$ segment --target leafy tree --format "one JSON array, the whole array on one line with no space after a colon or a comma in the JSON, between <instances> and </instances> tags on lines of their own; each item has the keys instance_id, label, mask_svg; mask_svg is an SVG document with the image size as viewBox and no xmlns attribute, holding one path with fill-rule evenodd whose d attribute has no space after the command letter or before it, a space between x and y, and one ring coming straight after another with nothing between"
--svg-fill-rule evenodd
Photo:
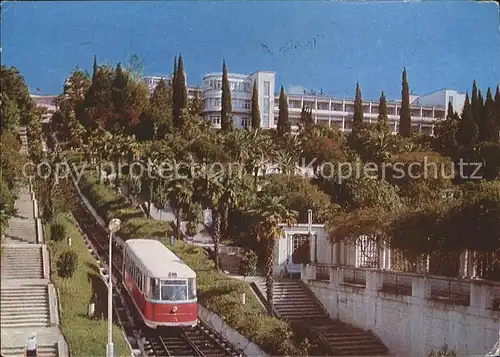
<instances>
[{"instance_id":1,"label":"leafy tree","mask_svg":"<svg viewBox=\"0 0 500 357\"><path fill-rule=\"evenodd\" d=\"M402 77L402 101L400 111L399 134L404 137L410 137L412 129L411 122L410 98L409 89L407 78L406 68L404 67Z\"/></svg>"},{"instance_id":2,"label":"leafy tree","mask_svg":"<svg viewBox=\"0 0 500 357\"><path fill-rule=\"evenodd\" d=\"M258 200L257 206L254 210L250 211L255 218L255 231L256 235L266 246L267 253L265 270L266 284L266 290L268 313L273 315L274 279L275 253L276 240L283 234L282 224L290 225L296 222L297 212L287 208L280 197L274 197L269 195L265 195Z\"/></svg>"},{"instance_id":3,"label":"leafy tree","mask_svg":"<svg viewBox=\"0 0 500 357\"><path fill-rule=\"evenodd\" d=\"M388 112L386 98L384 92L382 91L379 101L379 108L378 121L378 125L381 129L388 130L389 130L388 119Z\"/></svg>"},{"instance_id":4,"label":"leafy tree","mask_svg":"<svg viewBox=\"0 0 500 357\"><path fill-rule=\"evenodd\" d=\"M488 143L482 143L479 149L479 156L484 164L483 164L481 168L482 170L475 175L482 175L483 178L487 180L496 180L500 179L500 144L498 143L486 142Z\"/></svg>"},{"instance_id":5,"label":"leafy tree","mask_svg":"<svg viewBox=\"0 0 500 357\"><path fill-rule=\"evenodd\" d=\"M194 97L189 100L188 111L189 115L192 116L196 116L201 114L203 110L203 100L202 95L200 95L201 91L201 88L197 87L196 87L194 91Z\"/></svg>"},{"instance_id":6,"label":"leafy tree","mask_svg":"<svg viewBox=\"0 0 500 357\"><path fill-rule=\"evenodd\" d=\"M0 182L0 226L1 232L5 232L5 230L8 226L8 222L9 218L15 214L14 203L15 199L14 192L13 193L4 179L3 176Z\"/></svg>"},{"instance_id":7,"label":"leafy tree","mask_svg":"<svg viewBox=\"0 0 500 357\"><path fill-rule=\"evenodd\" d=\"M196 203L191 204L187 213L186 218L188 220L188 224L187 229L188 229L188 233L190 236L194 236L198 231L199 226L202 222L202 215L203 213L201 204L196 202Z\"/></svg>"},{"instance_id":8,"label":"leafy tree","mask_svg":"<svg viewBox=\"0 0 500 357\"><path fill-rule=\"evenodd\" d=\"M13 100L17 102L17 107L19 111L20 125L27 125L29 121L28 117L33 111L35 104L31 98L26 84L18 69L14 67L7 67L2 65L0 69L0 82L2 106L2 116L4 115L3 110L8 109L3 107L3 101ZM8 123L7 117L3 119ZM12 114L12 107L9 108Z\"/></svg>"},{"instance_id":9,"label":"leafy tree","mask_svg":"<svg viewBox=\"0 0 500 357\"><path fill-rule=\"evenodd\" d=\"M76 252L72 250L68 250L60 254L56 263L58 276L62 278L67 280L73 276L78 266L78 256Z\"/></svg>"},{"instance_id":10,"label":"leafy tree","mask_svg":"<svg viewBox=\"0 0 500 357\"><path fill-rule=\"evenodd\" d=\"M356 85L356 91L354 103L354 111L352 127L352 133L355 134L362 128L363 124L363 109L361 93L361 92L359 84L358 82Z\"/></svg>"},{"instance_id":11,"label":"leafy tree","mask_svg":"<svg viewBox=\"0 0 500 357\"><path fill-rule=\"evenodd\" d=\"M6 95L2 95L0 102L1 109L0 118L0 135L5 131L10 132L14 132L19 124L21 117L20 111L18 107L17 101L9 99Z\"/></svg>"},{"instance_id":12,"label":"leafy tree","mask_svg":"<svg viewBox=\"0 0 500 357\"><path fill-rule=\"evenodd\" d=\"M226 65L224 60L223 62L222 88L222 95L221 100L222 104L221 111L221 129L224 133L232 129L232 120L231 116L232 111L231 96L229 83L227 70Z\"/></svg>"},{"instance_id":13,"label":"leafy tree","mask_svg":"<svg viewBox=\"0 0 500 357\"><path fill-rule=\"evenodd\" d=\"M414 152L404 152L393 156L390 161L391 165L389 171L385 173L388 178L389 182L398 186L400 190L400 194L403 198L411 203L422 203L431 200L441 198L442 194L442 190L451 188L454 173L450 158L441 155L432 151L422 152L416 151Z\"/></svg>"},{"instance_id":14,"label":"leafy tree","mask_svg":"<svg viewBox=\"0 0 500 357\"><path fill-rule=\"evenodd\" d=\"M140 118L138 127L136 129L136 136L138 140L151 140L155 138L159 139L163 139L168 133L172 132L173 127L172 114L172 88L168 88L166 81L162 79L155 88L149 100L149 105L143 112Z\"/></svg>"},{"instance_id":15,"label":"leafy tree","mask_svg":"<svg viewBox=\"0 0 500 357\"><path fill-rule=\"evenodd\" d=\"M56 241L54 242L59 242L64 240L66 234L66 230L64 225L60 223L55 222L51 224L50 229L50 234L51 240Z\"/></svg>"},{"instance_id":16,"label":"leafy tree","mask_svg":"<svg viewBox=\"0 0 500 357\"><path fill-rule=\"evenodd\" d=\"M251 276L256 274L257 268L258 257L255 253L254 251L250 250L248 251L247 251L243 257L240 262L240 271L244 278L244 282L245 282L247 277Z\"/></svg>"},{"instance_id":17,"label":"leafy tree","mask_svg":"<svg viewBox=\"0 0 500 357\"><path fill-rule=\"evenodd\" d=\"M299 176L279 174L269 175L265 188L266 194L277 197L282 197L282 202L288 208L297 211L297 218L299 222L307 222L308 209L312 209L315 221L319 223L323 223L330 219L335 212L337 207L332 204L329 196L308 180Z\"/></svg>"},{"instance_id":18,"label":"leafy tree","mask_svg":"<svg viewBox=\"0 0 500 357\"><path fill-rule=\"evenodd\" d=\"M259 98L258 92L258 88L256 80L254 80L253 87L253 91L251 103L251 128L254 129L260 128L261 124L261 120L260 113L258 97Z\"/></svg>"},{"instance_id":19,"label":"leafy tree","mask_svg":"<svg viewBox=\"0 0 500 357\"><path fill-rule=\"evenodd\" d=\"M140 80L143 73L144 67L144 61L140 56L135 53L132 53L129 57L129 62L128 60L127 68L132 75L135 80Z\"/></svg>"},{"instance_id":20,"label":"leafy tree","mask_svg":"<svg viewBox=\"0 0 500 357\"><path fill-rule=\"evenodd\" d=\"M452 157L458 152L459 146L457 140L457 133L459 128L460 122L460 118L456 112L454 112L453 107L451 102L449 102L446 120L438 122L435 127L435 145L436 150L444 155Z\"/></svg>"},{"instance_id":21,"label":"leafy tree","mask_svg":"<svg viewBox=\"0 0 500 357\"><path fill-rule=\"evenodd\" d=\"M291 131L291 125L289 119L288 107L288 103L286 95L283 86L281 86L279 101L279 114L277 124L277 133L280 137Z\"/></svg>"}]
</instances>

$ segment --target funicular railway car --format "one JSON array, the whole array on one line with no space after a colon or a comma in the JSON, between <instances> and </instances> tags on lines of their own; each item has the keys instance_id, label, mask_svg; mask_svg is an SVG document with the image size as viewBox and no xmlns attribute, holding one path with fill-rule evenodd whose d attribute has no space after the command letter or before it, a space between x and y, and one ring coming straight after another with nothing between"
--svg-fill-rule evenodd
<instances>
[{"instance_id":1,"label":"funicular railway car","mask_svg":"<svg viewBox=\"0 0 500 357\"><path fill-rule=\"evenodd\" d=\"M153 329L162 326L194 326L198 323L197 312L196 279L196 273L163 244L157 240L139 239L132 239L123 243L123 281L125 287L135 304L145 324Z\"/></svg>"}]
</instances>

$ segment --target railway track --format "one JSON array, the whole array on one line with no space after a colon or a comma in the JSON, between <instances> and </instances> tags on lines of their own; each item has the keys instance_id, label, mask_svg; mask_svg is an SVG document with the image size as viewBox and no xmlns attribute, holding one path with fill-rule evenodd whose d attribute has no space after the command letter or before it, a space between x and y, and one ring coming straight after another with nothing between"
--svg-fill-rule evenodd
<instances>
[{"instance_id":1,"label":"railway track","mask_svg":"<svg viewBox=\"0 0 500 357\"><path fill-rule=\"evenodd\" d=\"M234 348L218 334L200 321L198 325L192 328L167 328L149 329L143 322L121 281L122 257L122 251L119 240L114 242L113 249L113 258L111 272L114 290L113 295L113 302L115 309L114 319L124 332L136 355L152 357L156 356L243 356L243 352ZM73 181L69 183L73 196L73 205L72 214L85 238L87 247L97 260L101 261L108 271L109 234L98 224L92 214L87 208L80 197Z\"/></svg>"}]
</instances>

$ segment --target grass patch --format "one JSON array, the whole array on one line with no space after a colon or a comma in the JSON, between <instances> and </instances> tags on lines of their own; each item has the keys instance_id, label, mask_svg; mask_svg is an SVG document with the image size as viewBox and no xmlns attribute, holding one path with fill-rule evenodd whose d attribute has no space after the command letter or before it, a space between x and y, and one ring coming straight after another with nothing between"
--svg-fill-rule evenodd
<instances>
[{"instance_id":1,"label":"grass patch","mask_svg":"<svg viewBox=\"0 0 500 357\"><path fill-rule=\"evenodd\" d=\"M271 355L305 355L303 351L295 340L293 333L289 324L281 320L269 316L260 304L248 284L230 278L217 272L214 267L214 262L207 258L202 248L177 240L172 249L179 257L197 273L197 289L199 302L204 306L215 312L229 325L258 345ZM136 217L132 214L137 210L131 208L125 198L119 198L111 187L98 183L95 177L88 176L82 180L80 185L83 192L103 219L109 220L114 217L122 219L122 228L119 234L123 239L156 237L168 246L166 239L172 232L172 226L167 222L154 221L143 217ZM241 297L244 288L246 293L246 304L242 306Z\"/></svg>"},{"instance_id":2,"label":"grass patch","mask_svg":"<svg viewBox=\"0 0 500 357\"><path fill-rule=\"evenodd\" d=\"M51 258L51 280L59 291L60 304L61 308L60 315L60 328L68 343L71 356L102 356L106 355L107 333L107 288L99 275L98 267L94 259L87 249L82 236L68 214L58 214L53 221L63 225L66 230L66 237L71 237L71 248L78 254L78 266L73 276L67 280L60 278L57 274L57 260L60 254L68 248L68 241L57 242L50 240L50 225L46 224L43 228ZM115 348L115 356L130 356L130 350L119 328L115 325L113 329L113 340ZM94 318L88 317L88 306L93 301L96 306Z\"/></svg>"},{"instance_id":3,"label":"grass patch","mask_svg":"<svg viewBox=\"0 0 500 357\"><path fill-rule=\"evenodd\" d=\"M98 183L96 176L92 174L88 174L83 176L80 182L80 187L84 195L91 201L93 206L101 217L107 222L113 218L118 218L123 222L118 235L124 239L131 238L143 239L144 238L165 238L175 232L172 226L169 222L152 220L145 217L140 209L132 207L125 197L118 197L114 189L109 186Z\"/></svg>"}]
</instances>

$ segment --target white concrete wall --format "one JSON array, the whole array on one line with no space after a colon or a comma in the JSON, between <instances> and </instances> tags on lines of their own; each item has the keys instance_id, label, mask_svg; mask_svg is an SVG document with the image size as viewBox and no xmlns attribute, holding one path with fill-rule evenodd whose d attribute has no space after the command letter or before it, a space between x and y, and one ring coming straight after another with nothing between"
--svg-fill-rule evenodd
<instances>
[{"instance_id":1,"label":"white concrete wall","mask_svg":"<svg viewBox=\"0 0 500 357\"><path fill-rule=\"evenodd\" d=\"M261 117L261 127L270 128L274 128L274 110L275 74L274 72L258 71L251 75L252 81L252 85L255 78L258 87L259 101L259 106ZM264 107L264 101L268 103L268 108L269 120L267 126L264 125ZM269 93L265 93L264 88L264 82L269 80L270 84Z\"/></svg>"},{"instance_id":2,"label":"white concrete wall","mask_svg":"<svg viewBox=\"0 0 500 357\"><path fill-rule=\"evenodd\" d=\"M342 269L330 268L330 282L315 281L315 266L303 270L303 278L309 287L323 304L332 318L338 319L364 329L371 330L381 338L393 355L413 357L427 356L432 349L439 350L445 343L451 348L455 349L458 355L483 355L492 349L499 337L500 311L491 310L493 297L500 294L500 286L492 286L479 282L471 283L470 289L471 306L463 306L443 301L430 300L429 279L422 277L412 277L412 297L382 291L382 271L366 270L366 288L354 286L342 283Z\"/></svg>"},{"instance_id":3,"label":"white concrete wall","mask_svg":"<svg viewBox=\"0 0 500 357\"><path fill-rule=\"evenodd\" d=\"M437 106L435 105L443 106L447 106L446 90L440 90L438 91L424 95L418 97L413 104L421 105L426 106Z\"/></svg>"}]
</instances>

